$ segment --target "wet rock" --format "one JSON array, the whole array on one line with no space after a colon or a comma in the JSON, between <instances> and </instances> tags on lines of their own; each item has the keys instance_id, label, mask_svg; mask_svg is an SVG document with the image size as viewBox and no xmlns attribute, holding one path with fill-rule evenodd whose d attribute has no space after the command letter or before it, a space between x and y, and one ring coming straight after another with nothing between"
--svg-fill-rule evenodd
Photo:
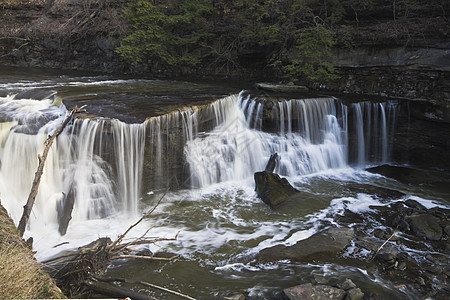
<instances>
[{"instance_id":1,"label":"wet rock","mask_svg":"<svg viewBox=\"0 0 450 300\"><path fill-rule=\"evenodd\" d=\"M314 286L310 283L309 283L285 289L283 291L286 297L290 300L339 300L343 299L345 295L345 291L341 289L335 287L324 285L320 285Z\"/></svg>"},{"instance_id":2,"label":"wet rock","mask_svg":"<svg viewBox=\"0 0 450 300\"><path fill-rule=\"evenodd\" d=\"M372 252L376 252L377 250L382 244L381 240L377 238L370 236L360 236L356 239L355 243L356 245Z\"/></svg>"},{"instance_id":3,"label":"wet rock","mask_svg":"<svg viewBox=\"0 0 450 300\"><path fill-rule=\"evenodd\" d=\"M414 200L410 199L409 199L404 202L404 204L407 206L413 208L417 210L423 211L427 211L427 208L418 202Z\"/></svg>"},{"instance_id":4,"label":"wet rock","mask_svg":"<svg viewBox=\"0 0 450 300\"><path fill-rule=\"evenodd\" d=\"M245 300L245 295L241 294L236 294L234 295L229 296L223 298L226 300Z\"/></svg>"},{"instance_id":5,"label":"wet rock","mask_svg":"<svg viewBox=\"0 0 450 300\"><path fill-rule=\"evenodd\" d=\"M410 226L412 233L418 237L425 238L429 240L437 241L441 239L443 231L439 223L440 220L436 217L430 214L417 214L415 215L407 216L406 219Z\"/></svg>"},{"instance_id":6,"label":"wet rock","mask_svg":"<svg viewBox=\"0 0 450 300\"><path fill-rule=\"evenodd\" d=\"M355 235L353 230L349 228L329 228L310 237L304 240L299 241L295 244L291 246L278 245L276 246L264 249L257 255L257 259L263 262L267 262L288 259L294 261L328 260L332 259L334 257L348 246Z\"/></svg>"},{"instance_id":7,"label":"wet rock","mask_svg":"<svg viewBox=\"0 0 450 300\"><path fill-rule=\"evenodd\" d=\"M365 184L351 183L346 185L346 188L350 190L351 192L356 193L364 193L374 195L382 199L388 200L397 199L403 198L405 195L404 193L396 190Z\"/></svg>"},{"instance_id":8,"label":"wet rock","mask_svg":"<svg viewBox=\"0 0 450 300\"><path fill-rule=\"evenodd\" d=\"M395 247L391 245L386 245L380 249L376 256L376 258L380 260L381 261L388 263L393 263L395 260L398 254L398 249Z\"/></svg>"},{"instance_id":9,"label":"wet rock","mask_svg":"<svg viewBox=\"0 0 450 300\"><path fill-rule=\"evenodd\" d=\"M449 237L450 235L450 225L446 225L444 229L444 231Z\"/></svg>"},{"instance_id":10,"label":"wet rock","mask_svg":"<svg viewBox=\"0 0 450 300\"><path fill-rule=\"evenodd\" d=\"M352 280L347 278L344 282L338 284L337 286L342 289L347 291L348 290L353 289L357 287L356 285Z\"/></svg>"},{"instance_id":11,"label":"wet rock","mask_svg":"<svg viewBox=\"0 0 450 300\"><path fill-rule=\"evenodd\" d=\"M346 297L345 295L345 300L359 300L363 299L364 295L360 288L354 288L348 291L347 292Z\"/></svg>"},{"instance_id":12,"label":"wet rock","mask_svg":"<svg viewBox=\"0 0 450 300\"><path fill-rule=\"evenodd\" d=\"M383 165L375 167L366 169L368 172L375 173L397 180L404 183L415 184L421 184L426 183L437 182L442 181L442 178L438 175L428 171L424 171L416 169L405 167L386 165Z\"/></svg>"},{"instance_id":13,"label":"wet rock","mask_svg":"<svg viewBox=\"0 0 450 300\"><path fill-rule=\"evenodd\" d=\"M309 90L306 86L296 85L283 85L279 84L261 83L256 83L255 85L257 89L259 89L272 92L289 93L308 92Z\"/></svg>"},{"instance_id":14,"label":"wet rock","mask_svg":"<svg viewBox=\"0 0 450 300\"><path fill-rule=\"evenodd\" d=\"M277 208L277 207L293 198L291 197L299 192L288 181L286 178L282 178L277 174L265 171L260 172L256 172L254 176L256 188L255 189L258 197L260 198L273 209Z\"/></svg>"},{"instance_id":15,"label":"wet rock","mask_svg":"<svg viewBox=\"0 0 450 300\"><path fill-rule=\"evenodd\" d=\"M311 298L313 291L313 285L310 283L300 285L284 289L283 291L285 295L289 300L304 299L313 299Z\"/></svg>"}]
</instances>

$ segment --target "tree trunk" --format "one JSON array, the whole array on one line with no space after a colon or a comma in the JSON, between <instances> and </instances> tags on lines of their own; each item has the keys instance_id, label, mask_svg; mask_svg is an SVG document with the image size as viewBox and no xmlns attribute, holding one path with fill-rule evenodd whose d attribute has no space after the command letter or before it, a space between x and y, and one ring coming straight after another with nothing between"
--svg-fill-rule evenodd
<instances>
[{"instance_id":1,"label":"tree trunk","mask_svg":"<svg viewBox=\"0 0 450 300\"><path fill-rule=\"evenodd\" d=\"M84 112L83 108L74 107L66 117L63 122L52 135L45 142L45 146L44 151L42 156L38 154L38 158L39 162L38 166L29 196L26 205L25 203L23 214L19 223L18 228L21 236L23 236L24 232L30 216L38 191L39 186L45 163L47 157L53 142L59 135L63 131L67 124L71 121L74 114L77 113Z\"/></svg>"}]
</instances>

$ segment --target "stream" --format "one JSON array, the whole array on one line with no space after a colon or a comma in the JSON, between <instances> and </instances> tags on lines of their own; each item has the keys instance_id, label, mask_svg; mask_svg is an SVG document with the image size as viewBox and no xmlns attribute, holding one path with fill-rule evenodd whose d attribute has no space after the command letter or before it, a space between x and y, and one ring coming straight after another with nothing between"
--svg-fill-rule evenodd
<instances>
[{"instance_id":1,"label":"stream","mask_svg":"<svg viewBox=\"0 0 450 300\"><path fill-rule=\"evenodd\" d=\"M391 158L403 102L397 100L357 101L328 96L306 95L272 97L238 84L158 80L139 78L120 78L107 75L53 72L40 70L6 69L0 72L0 201L15 222L19 222L37 166L37 154L42 153L46 137L58 127L70 107L86 105L88 115L76 118L52 147L24 238L32 237L37 260L43 261L64 251L87 244L100 237L116 238L155 204L168 191L154 213L130 232L130 238L145 235L157 238L173 238L180 232L176 241L163 241L139 247L161 257L179 256L171 261L114 260L106 272L107 276L145 281L166 287L198 299L220 299L241 293L252 299L273 299L285 288L308 282L327 283L349 278L372 299L425 299L429 289L420 294L408 284L413 275L395 276L379 271L372 261L370 251L361 249L353 243L336 259L299 262L284 260L261 264L253 259L263 249L280 244L291 245L329 227L349 227L369 236L379 230L390 236L392 229L374 208L412 200L426 208L450 209L450 175L444 170L416 170L421 177L415 182L387 177L366 169L383 165L399 166ZM274 172L287 179L303 196L273 210L256 196L253 174L263 170L273 152L280 157ZM411 246L415 239L400 231L397 239L410 241L397 244L401 254L418 263L428 255L438 256L448 263L449 253L429 246ZM73 197L75 204L66 234L61 236L58 220L67 197ZM164 299L176 299L171 295L136 285L122 284L134 291ZM449 296L445 276L437 279L432 291ZM431 183L429 174L441 178ZM387 190L399 192L381 196ZM349 219L349 214L360 216Z\"/></svg>"}]
</instances>

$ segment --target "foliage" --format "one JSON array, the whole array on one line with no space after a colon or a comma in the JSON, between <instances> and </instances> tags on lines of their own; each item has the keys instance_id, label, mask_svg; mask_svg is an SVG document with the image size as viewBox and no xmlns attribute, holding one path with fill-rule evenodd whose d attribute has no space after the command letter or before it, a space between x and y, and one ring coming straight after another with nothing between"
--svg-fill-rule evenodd
<instances>
[{"instance_id":1,"label":"foliage","mask_svg":"<svg viewBox=\"0 0 450 300\"><path fill-rule=\"evenodd\" d=\"M130 64L164 64L167 68L184 66L207 65L222 71L225 65L227 70L239 68L246 55L263 58L269 66L278 72L284 73L289 79L305 78L315 80L332 78L331 53L330 49L334 43L334 36L327 27L333 25L342 18L344 11L338 0L321 1L317 0L256 0L196 0L188 1L176 0L166 1L132 0L123 15L133 27L130 34L123 39L122 44L117 50Z\"/></svg>"},{"instance_id":2,"label":"foliage","mask_svg":"<svg viewBox=\"0 0 450 300\"><path fill-rule=\"evenodd\" d=\"M336 79L333 66L331 60L332 57L331 48L335 43L333 32L327 29L322 25L319 25L314 27L309 27L301 31L299 39L296 42L295 49L295 53L293 54L289 64L285 65L283 68L286 73L287 78L297 78L303 75L307 76L307 79L315 81Z\"/></svg>"},{"instance_id":3,"label":"foliage","mask_svg":"<svg viewBox=\"0 0 450 300\"><path fill-rule=\"evenodd\" d=\"M151 63L160 60L171 66L182 65L196 65L199 61L199 56L194 54L198 44L208 37L208 33L201 30L201 24L206 16L210 13L209 8L205 5L206 1L199 0L181 1L168 1L164 4L155 5L151 1L133 0L124 13L126 19L132 24L133 28L132 32L123 41L123 45L116 50L121 54L126 60L132 64L145 63Z\"/></svg>"},{"instance_id":4,"label":"foliage","mask_svg":"<svg viewBox=\"0 0 450 300\"><path fill-rule=\"evenodd\" d=\"M131 64L165 65L166 69L198 66L203 68L208 67L219 72L228 71L238 71L244 65L257 61L269 71L290 81L303 80L321 81L335 78L333 66L333 55L331 49L338 41L340 46L352 47L354 43L352 39L357 28L371 16L390 18L394 21L420 12L420 0L401 0L388 5L383 0L189 0L132 0L123 14L131 26L131 30L117 50ZM443 0L432 0L428 5L436 8L444 7Z\"/></svg>"}]
</instances>

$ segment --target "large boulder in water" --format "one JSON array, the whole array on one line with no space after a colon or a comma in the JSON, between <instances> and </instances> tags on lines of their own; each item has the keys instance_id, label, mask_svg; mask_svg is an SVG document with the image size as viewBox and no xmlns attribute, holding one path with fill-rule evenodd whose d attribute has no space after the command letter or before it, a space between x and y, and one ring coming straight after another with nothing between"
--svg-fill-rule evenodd
<instances>
[{"instance_id":1,"label":"large boulder in water","mask_svg":"<svg viewBox=\"0 0 450 300\"><path fill-rule=\"evenodd\" d=\"M260 198L273 209L278 207L282 204L292 199L292 196L300 192L290 184L286 178L281 178L278 174L267 171L263 171L261 172L257 172L254 174L255 184L256 185L255 189L258 197Z\"/></svg>"},{"instance_id":2,"label":"large boulder in water","mask_svg":"<svg viewBox=\"0 0 450 300\"><path fill-rule=\"evenodd\" d=\"M278 261L287 259L293 261L304 261L327 260L334 257L344 250L348 246L355 235L353 230L349 228L330 228L318 233L317 233L306 239L298 241L295 245L289 246L279 245L261 250L257 256L257 260L264 262Z\"/></svg>"},{"instance_id":3,"label":"large boulder in water","mask_svg":"<svg viewBox=\"0 0 450 300\"><path fill-rule=\"evenodd\" d=\"M412 233L419 237L431 240L437 241L441 239L443 232L443 230L439 223L440 221L438 218L430 214L415 214L406 217L405 220L409 223Z\"/></svg>"}]
</instances>

